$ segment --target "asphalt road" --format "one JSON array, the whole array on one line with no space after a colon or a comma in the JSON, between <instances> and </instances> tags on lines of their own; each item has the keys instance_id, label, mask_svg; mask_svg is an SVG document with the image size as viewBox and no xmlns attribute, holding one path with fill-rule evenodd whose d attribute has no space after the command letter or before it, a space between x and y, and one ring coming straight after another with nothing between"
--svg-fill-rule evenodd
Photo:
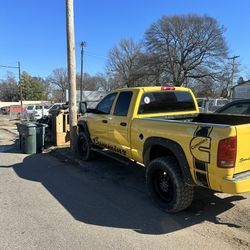
<instances>
[{"instance_id":1,"label":"asphalt road","mask_svg":"<svg viewBox=\"0 0 250 250\"><path fill-rule=\"evenodd\" d=\"M214 193L204 189L197 189L194 202L190 208L183 212L173 215L166 214L153 205L147 195L144 180L144 168L139 166L124 166L107 158L100 156L82 168L71 165L47 154L29 155L19 154L15 134L7 131L0 126L0 245L0 249L221 249L250 249L250 209L249 194L235 196L223 194Z\"/></svg>"}]
</instances>

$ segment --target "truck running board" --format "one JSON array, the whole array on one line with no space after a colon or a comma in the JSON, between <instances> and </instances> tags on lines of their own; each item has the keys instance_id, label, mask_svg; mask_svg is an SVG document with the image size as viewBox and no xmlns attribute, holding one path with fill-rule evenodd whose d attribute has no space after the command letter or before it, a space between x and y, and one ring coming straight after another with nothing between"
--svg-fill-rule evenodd
<instances>
[{"instance_id":1,"label":"truck running board","mask_svg":"<svg viewBox=\"0 0 250 250\"><path fill-rule=\"evenodd\" d=\"M111 151L107 149L103 149L94 147L90 148L94 151L106 156L119 162L122 164L126 165L127 166L131 165L135 163L135 161L132 161L120 155L116 154Z\"/></svg>"}]
</instances>

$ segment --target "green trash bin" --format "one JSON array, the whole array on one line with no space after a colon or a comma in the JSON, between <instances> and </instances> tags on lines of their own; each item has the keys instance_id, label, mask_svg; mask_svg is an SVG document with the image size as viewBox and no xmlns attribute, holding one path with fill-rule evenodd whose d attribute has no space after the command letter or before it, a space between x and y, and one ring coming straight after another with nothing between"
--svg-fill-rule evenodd
<instances>
[{"instance_id":1,"label":"green trash bin","mask_svg":"<svg viewBox=\"0 0 250 250\"><path fill-rule=\"evenodd\" d=\"M45 139L45 132L47 125L47 124L34 123L28 122L23 123L17 124L18 132L19 130L20 148L22 153L31 154L39 153L43 151L44 147Z\"/></svg>"},{"instance_id":2,"label":"green trash bin","mask_svg":"<svg viewBox=\"0 0 250 250\"><path fill-rule=\"evenodd\" d=\"M34 154L38 152L37 151L36 134L37 134L36 129L37 125L35 123L31 123L27 122L28 123L22 123L17 125L18 130L19 132L20 144L20 148L22 153L30 154Z\"/></svg>"},{"instance_id":3,"label":"green trash bin","mask_svg":"<svg viewBox=\"0 0 250 250\"><path fill-rule=\"evenodd\" d=\"M43 151L45 143L45 133L46 129L48 126L47 124L37 123L36 126L36 143L37 153L41 153Z\"/></svg>"}]
</instances>

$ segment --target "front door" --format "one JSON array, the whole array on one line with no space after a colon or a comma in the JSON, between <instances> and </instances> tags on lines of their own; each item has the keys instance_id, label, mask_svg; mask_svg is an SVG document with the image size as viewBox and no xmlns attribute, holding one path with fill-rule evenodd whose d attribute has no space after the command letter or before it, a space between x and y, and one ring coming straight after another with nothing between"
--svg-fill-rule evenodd
<instances>
[{"instance_id":1,"label":"front door","mask_svg":"<svg viewBox=\"0 0 250 250\"><path fill-rule=\"evenodd\" d=\"M106 144L107 140L108 126L108 117L110 113L113 103L117 94L118 93L111 93L102 99L102 101L97 105L95 113L89 113L88 116L88 126L91 137L91 139L94 143L104 147L103 143L104 144Z\"/></svg>"}]
</instances>

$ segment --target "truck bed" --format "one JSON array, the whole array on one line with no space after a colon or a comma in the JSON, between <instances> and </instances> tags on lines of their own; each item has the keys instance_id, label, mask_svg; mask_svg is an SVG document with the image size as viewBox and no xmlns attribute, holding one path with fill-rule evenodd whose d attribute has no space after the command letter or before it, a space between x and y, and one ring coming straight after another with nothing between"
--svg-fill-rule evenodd
<instances>
[{"instance_id":1,"label":"truck bed","mask_svg":"<svg viewBox=\"0 0 250 250\"><path fill-rule=\"evenodd\" d=\"M179 122L192 123L215 124L219 125L230 126L246 124L250 123L250 116L241 115L217 114L211 113L213 114L207 113L199 113L199 114L184 116L185 115L177 116L166 116L162 117L146 118L143 119L150 119L155 120L153 119L160 120L165 120L171 122L176 122L181 123Z\"/></svg>"}]
</instances>

